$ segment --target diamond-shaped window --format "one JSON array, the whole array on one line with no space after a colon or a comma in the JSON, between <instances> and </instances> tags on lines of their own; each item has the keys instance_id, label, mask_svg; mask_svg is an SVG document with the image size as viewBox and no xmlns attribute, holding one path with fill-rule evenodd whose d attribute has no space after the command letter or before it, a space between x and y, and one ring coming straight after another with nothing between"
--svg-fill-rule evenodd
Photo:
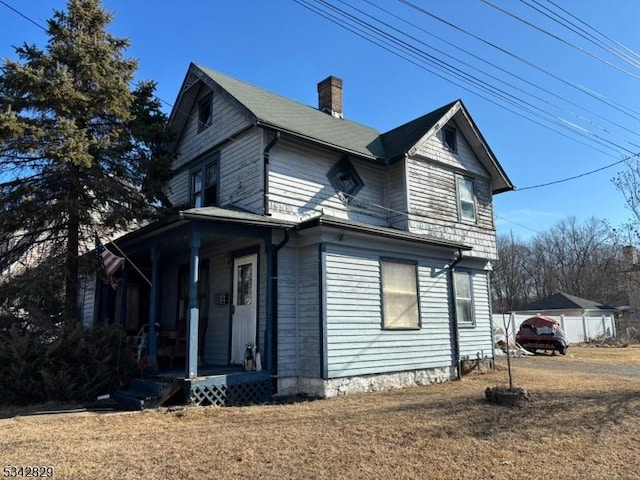
<instances>
[{"instance_id":1,"label":"diamond-shaped window","mask_svg":"<svg viewBox=\"0 0 640 480\"><path fill-rule=\"evenodd\" d=\"M347 202L359 192L363 188L364 183L347 157L345 157L331 168L327 174L328 179L337 192L344 194Z\"/></svg>"}]
</instances>

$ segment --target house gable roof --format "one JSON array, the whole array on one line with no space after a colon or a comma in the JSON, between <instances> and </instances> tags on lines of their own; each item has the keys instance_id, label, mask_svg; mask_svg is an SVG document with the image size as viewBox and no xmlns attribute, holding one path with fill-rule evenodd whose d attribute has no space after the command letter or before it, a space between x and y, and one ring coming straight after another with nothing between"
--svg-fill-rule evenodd
<instances>
[{"instance_id":1,"label":"house gable roof","mask_svg":"<svg viewBox=\"0 0 640 480\"><path fill-rule=\"evenodd\" d=\"M532 302L519 309L519 311L539 311L562 310L599 310L606 310L611 311L616 310L615 307L610 306L586 299L559 292L543 299Z\"/></svg>"},{"instance_id":2,"label":"house gable roof","mask_svg":"<svg viewBox=\"0 0 640 480\"><path fill-rule=\"evenodd\" d=\"M227 96L250 120L254 125L277 130L349 154L386 164L415 153L417 147L437 132L454 114L458 125L477 157L492 178L491 184L494 194L514 189L514 187L481 135L461 101L457 100L385 133L348 120L336 118L317 109L275 94L207 68L191 63L170 119L180 132L187 119L185 112L190 112L197 95L192 88L198 80Z\"/></svg>"}]
</instances>

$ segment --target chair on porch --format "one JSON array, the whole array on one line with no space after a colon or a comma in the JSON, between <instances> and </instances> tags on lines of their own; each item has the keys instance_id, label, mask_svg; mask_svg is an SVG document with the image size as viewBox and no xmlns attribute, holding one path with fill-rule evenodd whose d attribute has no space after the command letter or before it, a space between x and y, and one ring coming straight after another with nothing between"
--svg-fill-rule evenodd
<instances>
[{"instance_id":1,"label":"chair on porch","mask_svg":"<svg viewBox=\"0 0 640 480\"><path fill-rule=\"evenodd\" d=\"M173 362L175 358L186 358L187 350L187 322L183 319L179 319L176 330L166 331L160 335L160 344L157 350L157 354L158 358L168 358L170 368L173 368ZM198 360L200 361L202 357L205 334L208 323L207 317L200 317L198 328Z\"/></svg>"}]
</instances>

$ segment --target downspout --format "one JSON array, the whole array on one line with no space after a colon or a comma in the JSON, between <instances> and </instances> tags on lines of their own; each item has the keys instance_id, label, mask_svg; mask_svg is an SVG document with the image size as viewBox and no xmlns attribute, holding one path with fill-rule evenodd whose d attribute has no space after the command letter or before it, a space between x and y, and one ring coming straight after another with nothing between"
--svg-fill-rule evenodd
<instances>
[{"instance_id":1,"label":"downspout","mask_svg":"<svg viewBox=\"0 0 640 480\"><path fill-rule=\"evenodd\" d=\"M490 323L491 341L492 362L492 367L495 371L495 358L496 360L495 349L494 326L493 320L492 297L492 286L492 275L493 269L491 268L487 273L487 293L489 301L489 317ZM489 266L491 265L489 262Z\"/></svg>"},{"instance_id":2,"label":"downspout","mask_svg":"<svg viewBox=\"0 0 640 480\"><path fill-rule=\"evenodd\" d=\"M289 228L284 231L284 237L282 241L276 245L273 251L272 276L271 280L272 282L272 324L271 357L271 373L273 380L273 392L277 393L278 358L278 273L278 253L290 240Z\"/></svg>"},{"instance_id":3,"label":"downspout","mask_svg":"<svg viewBox=\"0 0 640 480\"><path fill-rule=\"evenodd\" d=\"M458 249L458 255L452 262L447 265L449 276L449 281L451 286L450 291L450 300L452 307L452 320L454 332L453 341L454 358L456 359L457 373L457 379L461 380L461 373L460 342L457 318L457 313L454 282L454 267L461 262L463 257L462 249Z\"/></svg>"},{"instance_id":4,"label":"downspout","mask_svg":"<svg viewBox=\"0 0 640 480\"><path fill-rule=\"evenodd\" d=\"M264 193L263 202L263 215L270 216L271 214L269 210L269 181L268 177L269 173L269 167L270 151L276 144L280 138L280 131L276 132L274 137L268 144L265 148L263 152L263 189Z\"/></svg>"}]
</instances>

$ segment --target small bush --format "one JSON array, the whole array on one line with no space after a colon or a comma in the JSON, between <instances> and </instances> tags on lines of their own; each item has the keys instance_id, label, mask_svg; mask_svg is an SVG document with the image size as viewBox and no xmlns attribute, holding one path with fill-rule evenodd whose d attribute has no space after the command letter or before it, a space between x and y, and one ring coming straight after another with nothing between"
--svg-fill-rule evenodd
<instances>
[{"instance_id":1,"label":"small bush","mask_svg":"<svg viewBox=\"0 0 640 480\"><path fill-rule=\"evenodd\" d=\"M72 401L81 402L94 399L97 395L109 392L127 383L133 370L133 353L127 346L126 335L120 327L115 325L101 325L87 329L76 323L68 325L62 324L39 328L26 322L22 322L0 332L0 404L24 405L54 401Z\"/></svg>"}]
</instances>

